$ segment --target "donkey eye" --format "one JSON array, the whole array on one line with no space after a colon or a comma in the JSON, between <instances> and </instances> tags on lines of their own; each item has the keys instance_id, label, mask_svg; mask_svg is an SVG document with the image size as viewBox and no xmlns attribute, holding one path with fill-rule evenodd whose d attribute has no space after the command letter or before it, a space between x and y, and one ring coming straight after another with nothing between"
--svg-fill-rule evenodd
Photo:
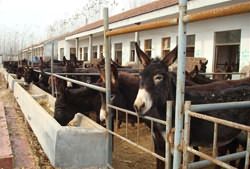
<instances>
[{"instance_id":1,"label":"donkey eye","mask_svg":"<svg viewBox=\"0 0 250 169\"><path fill-rule=\"evenodd\" d=\"M156 86L158 84L163 80L164 76L162 74L158 74L153 77L154 83Z\"/></svg>"}]
</instances>

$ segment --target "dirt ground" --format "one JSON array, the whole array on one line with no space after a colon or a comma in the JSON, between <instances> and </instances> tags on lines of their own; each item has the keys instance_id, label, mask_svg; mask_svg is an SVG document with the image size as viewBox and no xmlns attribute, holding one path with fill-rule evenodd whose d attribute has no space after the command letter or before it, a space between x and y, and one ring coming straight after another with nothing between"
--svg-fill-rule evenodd
<instances>
[{"instance_id":1,"label":"dirt ground","mask_svg":"<svg viewBox=\"0 0 250 169\"><path fill-rule=\"evenodd\" d=\"M10 90L6 88L6 82L1 74L0 81L0 101L3 101L4 103L7 116L7 121L9 129L12 148L14 155L14 167L17 169L55 169L50 163L42 149L36 137L33 133L27 122L26 122L20 109L14 98L13 94ZM115 137L114 141L113 164L114 169L154 169L156 164L155 158L152 156L132 146L118 138ZM140 132L139 143L145 147L153 150L152 142L150 132L143 124L139 124ZM128 127L128 138L136 142L136 135L137 125L133 127L129 124ZM126 131L125 124L122 124L121 128L116 131L125 137Z\"/></svg>"},{"instance_id":2,"label":"dirt ground","mask_svg":"<svg viewBox=\"0 0 250 169\"><path fill-rule=\"evenodd\" d=\"M31 129L25 121L22 113L13 96L13 93L8 89L6 89L6 83L3 79L3 75L0 78L0 101L3 101L6 108L7 115L7 119L14 156L14 165L16 169L54 169L47 158ZM156 159L151 155L135 147L116 137L114 139L113 163L112 166L116 169L156 169ZM153 144L151 135L150 131L144 124L140 124L139 127L140 135L138 140L140 145L153 151ZM127 137L133 141L137 142L137 129L138 125L132 126L128 123L128 130ZM116 129L116 132L123 136L126 136L126 126L123 122L120 129Z\"/></svg>"},{"instance_id":3,"label":"dirt ground","mask_svg":"<svg viewBox=\"0 0 250 169\"><path fill-rule=\"evenodd\" d=\"M55 169L49 162L46 156L31 129L25 121L22 113L13 96L13 93L8 89L6 89L6 83L1 74L0 81L0 101L4 102L5 108L8 127L10 135L11 145L14 157L14 164L13 164L15 169Z\"/></svg>"}]
</instances>

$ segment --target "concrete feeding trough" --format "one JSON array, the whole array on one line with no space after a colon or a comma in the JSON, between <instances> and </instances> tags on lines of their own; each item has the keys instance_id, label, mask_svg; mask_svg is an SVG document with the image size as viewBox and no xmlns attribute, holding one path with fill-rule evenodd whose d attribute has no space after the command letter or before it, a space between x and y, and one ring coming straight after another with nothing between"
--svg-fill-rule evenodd
<instances>
[{"instance_id":1,"label":"concrete feeding trough","mask_svg":"<svg viewBox=\"0 0 250 169\"><path fill-rule=\"evenodd\" d=\"M50 109L54 110L54 105L55 99L50 95L34 85L31 85L27 91L11 76L4 72L5 77L9 85L13 91L15 97L25 117L37 138L39 142L50 161L53 166L56 167L73 169L86 168L106 168L107 164L108 142L108 134L105 128L97 124L84 115L77 114L74 121L74 126L61 126L36 100L42 101L47 100Z\"/></svg>"}]
</instances>

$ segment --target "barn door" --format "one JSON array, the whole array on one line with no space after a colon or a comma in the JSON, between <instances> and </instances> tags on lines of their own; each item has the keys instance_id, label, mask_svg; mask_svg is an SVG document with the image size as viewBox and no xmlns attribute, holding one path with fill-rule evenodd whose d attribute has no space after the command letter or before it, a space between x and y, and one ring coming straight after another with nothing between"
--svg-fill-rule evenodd
<instances>
[{"instance_id":1,"label":"barn door","mask_svg":"<svg viewBox=\"0 0 250 169\"><path fill-rule=\"evenodd\" d=\"M239 30L234 30L232 31L216 32L215 37L215 58L214 71L217 72L222 71L226 71L225 68L226 68L226 64L232 66L232 71L234 72L238 72L239 70L239 65L240 45L240 41L241 31Z\"/></svg>"}]
</instances>

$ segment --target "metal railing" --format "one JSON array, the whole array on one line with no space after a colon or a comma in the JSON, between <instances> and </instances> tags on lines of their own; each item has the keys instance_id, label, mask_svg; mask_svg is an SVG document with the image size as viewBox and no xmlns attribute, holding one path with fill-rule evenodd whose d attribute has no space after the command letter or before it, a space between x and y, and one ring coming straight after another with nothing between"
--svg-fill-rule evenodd
<instances>
[{"instance_id":1,"label":"metal railing","mask_svg":"<svg viewBox=\"0 0 250 169\"><path fill-rule=\"evenodd\" d=\"M230 161L234 160L239 159L245 156L245 169L247 169L249 164L250 142L250 126L245 125L233 122L202 114L193 111L204 111L221 110L225 110L235 108L239 109L240 108L244 109L245 108L250 108L250 101L245 101L243 102L233 102L213 104L195 105L191 105L191 102L186 102L185 107L185 122L184 133L183 156L183 168L201 168L213 164L219 165L221 167L229 169L236 168L224 162L225 161ZM222 156L217 158L217 152L218 144L217 146L218 129L218 125L222 125L237 129L248 132L247 140L247 144L246 151L241 152ZM213 137L212 156L206 154L194 149L189 145L190 135L190 126L191 118L196 118L214 123L214 133ZM188 164L189 158L189 153L199 156L206 161L201 161Z\"/></svg>"}]
</instances>

